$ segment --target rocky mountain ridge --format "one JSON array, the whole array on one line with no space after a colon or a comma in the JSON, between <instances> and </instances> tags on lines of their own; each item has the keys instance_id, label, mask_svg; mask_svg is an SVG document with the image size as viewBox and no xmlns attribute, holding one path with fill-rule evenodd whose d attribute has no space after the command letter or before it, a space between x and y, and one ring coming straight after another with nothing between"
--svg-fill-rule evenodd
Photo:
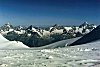
<instances>
[{"instance_id":1,"label":"rocky mountain ridge","mask_svg":"<svg viewBox=\"0 0 100 67\"><path fill-rule=\"evenodd\" d=\"M87 24L89 23L85 22L79 26L64 26L58 25L56 24L52 26L46 27L42 28L44 27L38 27L31 25L29 27L21 26L14 26L9 23L6 24L0 27L0 31L2 35L6 38L11 41L18 41L22 42L28 46L31 47L38 47L43 46L59 41L68 39L73 38L79 37L84 35L88 33L94 29L95 27L96 29L96 25L92 24Z\"/></svg>"}]
</instances>

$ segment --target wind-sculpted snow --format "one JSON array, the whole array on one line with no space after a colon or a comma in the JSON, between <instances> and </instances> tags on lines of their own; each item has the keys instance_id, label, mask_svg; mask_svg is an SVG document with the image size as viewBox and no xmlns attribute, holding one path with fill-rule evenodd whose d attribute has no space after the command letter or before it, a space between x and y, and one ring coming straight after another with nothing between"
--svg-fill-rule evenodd
<instances>
[{"instance_id":1,"label":"wind-sculpted snow","mask_svg":"<svg viewBox=\"0 0 100 67\"><path fill-rule=\"evenodd\" d=\"M33 50L31 49L23 50L0 50L0 67L100 67L100 41L96 41L96 42L89 43L87 44L74 46L61 48L51 49Z\"/></svg>"},{"instance_id":2,"label":"wind-sculpted snow","mask_svg":"<svg viewBox=\"0 0 100 67\"><path fill-rule=\"evenodd\" d=\"M0 34L0 49L12 49L25 48L30 48L28 47L21 42L17 41L10 41L5 38Z\"/></svg>"}]
</instances>

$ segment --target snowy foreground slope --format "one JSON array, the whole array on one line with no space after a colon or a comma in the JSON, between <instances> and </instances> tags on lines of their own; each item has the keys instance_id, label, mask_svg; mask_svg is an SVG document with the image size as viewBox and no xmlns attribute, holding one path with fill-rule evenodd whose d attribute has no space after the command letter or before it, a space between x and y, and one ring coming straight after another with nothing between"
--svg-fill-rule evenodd
<instances>
[{"instance_id":1,"label":"snowy foreground slope","mask_svg":"<svg viewBox=\"0 0 100 67\"><path fill-rule=\"evenodd\" d=\"M34 50L30 49L24 50L0 50L0 67L7 67L5 66L10 67L100 67L100 42L98 39L98 41L86 44L74 46L61 48L51 49Z\"/></svg>"},{"instance_id":2,"label":"snowy foreground slope","mask_svg":"<svg viewBox=\"0 0 100 67\"><path fill-rule=\"evenodd\" d=\"M21 42L14 41L10 41L5 38L0 34L0 49L12 49L25 48L30 48L28 47Z\"/></svg>"}]
</instances>

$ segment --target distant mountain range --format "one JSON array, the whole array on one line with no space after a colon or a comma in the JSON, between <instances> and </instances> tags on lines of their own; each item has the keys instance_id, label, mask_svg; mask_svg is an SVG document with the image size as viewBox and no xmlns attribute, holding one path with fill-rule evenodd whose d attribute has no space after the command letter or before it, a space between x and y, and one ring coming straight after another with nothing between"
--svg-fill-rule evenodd
<instances>
[{"instance_id":1,"label":"distant mountain range","mask_svg":"<svg viewBox=\"0 0 100 67\"><path fill-rule=\"evenodd\" d=\"M29 27L21 26L15 26L15 27L9 23L6 24L0 27L0 32L4 35L8 33L9 32L15 32L17 34L23 34L27 31L31 31L30 35L31 34L35 32L38 34L40 35L38 36L46 36L52 34L62 34L66 33L64 34L69 33L73 33L75 35L77 33L85 34L90 32L91 31L95 28L96 28L96 25L92 24L87 24L89 23L85 22L79 26L62 26L55 24L55 25L43 28L44 27L33 27L31 24Z\"/></svg>"},{"instance_id":2,"label":"distant mountain range","mask_svg":"<svg viewBox=\"0 0 100 67\"><path fill-rule=\"evenodd\" d=\"M0 33L9 40L14 41L18 41L22 42L28 46L31 47L38 47L43 46L59 41L67 39L79 37L87 34L97 27L97 26L93 24L89 24L86 22L84 22L84 23L78 26L61 26L57 24L53 25L54 26L44 27L37 27L30 25L29 27L23 26L14 26L9 23L6 24L0 27Z\"/></svg>"}]
</instances>

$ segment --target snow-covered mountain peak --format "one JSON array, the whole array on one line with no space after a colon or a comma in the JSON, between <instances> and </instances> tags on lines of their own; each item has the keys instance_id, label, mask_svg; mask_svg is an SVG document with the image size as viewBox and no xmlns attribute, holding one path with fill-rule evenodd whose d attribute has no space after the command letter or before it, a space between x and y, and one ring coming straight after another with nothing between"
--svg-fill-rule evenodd
<instances>
[{"instance_id":1,"label":"snow-covered mountain peak","mask_svg":"<svg viewBox=\"0 0 100 67\"><path fill-rule=\"evenodd\" d=\"M83 25L87 25L88 23L89 22L84 22Z\"/></svg>"},{"instance_id":2,"label":"snow-covered mountain peak","mask_svg":"<svg viewBox=\"0 0 100 67\"><path fill-rule=\"evenodd\" d=\"M9 22L6 24L4 24L5 27L12 28L12 26Z\"/></svg>"}]
</instances>

